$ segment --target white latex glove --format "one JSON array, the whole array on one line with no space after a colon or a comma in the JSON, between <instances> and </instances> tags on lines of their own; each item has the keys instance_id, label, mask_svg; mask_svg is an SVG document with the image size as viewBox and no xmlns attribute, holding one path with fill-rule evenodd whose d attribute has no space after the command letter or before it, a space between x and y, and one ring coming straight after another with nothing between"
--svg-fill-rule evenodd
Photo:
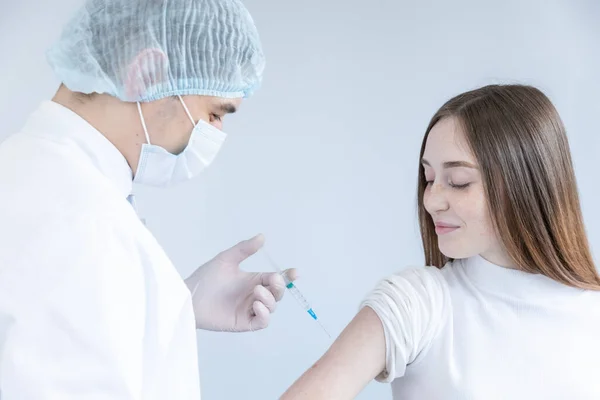
<instances>
[{"instance_id":1,"label":"white latex glove","mask_svg":"<svg viewBox=\"0 0 600 400\"><path fill-rule=\"evenodd\" d=\"M239 264L258 251L264 245L264 237L260 234L253 238L239 243L231 248L220 253L214 258L199 268L185 281L192 294L197 329L237 332L261 330L268 326L270 319L270 314L274 312L278 301L284 296L285 284L283 277L276 272L268 273L253 273L242 271ZM294 281L297 277L295 268L284 271L289 279Z\"/></svg>"}]
</instances>

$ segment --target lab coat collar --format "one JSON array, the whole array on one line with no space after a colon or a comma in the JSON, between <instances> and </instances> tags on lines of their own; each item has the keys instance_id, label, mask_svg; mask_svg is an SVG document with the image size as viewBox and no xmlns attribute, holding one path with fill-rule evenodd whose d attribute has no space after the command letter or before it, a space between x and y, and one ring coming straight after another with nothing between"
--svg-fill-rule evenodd
<instances>
[{"instance_id":1,"label":"lab coat collar","mask_svg":"<svg viewBox=\"0 0 600 400\"><path fill-rule=\"evenodd\" d=\"M24 130L29 132L58 140L68 138L74 141L83 151L98 170L115 184L120 193L125 197L129 196L132 191L133 174L125 158L117 148L102 134L80 116L67 108L53 101L44 101L30 117L25 126Z\"/></svg>"}]
</instances>

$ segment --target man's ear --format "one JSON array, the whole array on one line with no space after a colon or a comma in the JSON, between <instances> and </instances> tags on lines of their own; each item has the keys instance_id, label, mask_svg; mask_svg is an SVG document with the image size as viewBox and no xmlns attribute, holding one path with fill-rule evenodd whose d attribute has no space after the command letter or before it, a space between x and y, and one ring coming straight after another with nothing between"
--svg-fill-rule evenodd
<instances>
[{"instance_id":1,"label":"man's ear","mask_svg":"<svg viewBox=\"0 0 600 400\"><path fill-rule=\"evenodd\" d=\"M154 48L150 48L142 51L134 58L127 68L124 81L125 87L125 94L129 99L138 98L145 95L148 88L163 83L167 80L169 63L166 55L162 50Z\"/></svg>"}]
</instances>

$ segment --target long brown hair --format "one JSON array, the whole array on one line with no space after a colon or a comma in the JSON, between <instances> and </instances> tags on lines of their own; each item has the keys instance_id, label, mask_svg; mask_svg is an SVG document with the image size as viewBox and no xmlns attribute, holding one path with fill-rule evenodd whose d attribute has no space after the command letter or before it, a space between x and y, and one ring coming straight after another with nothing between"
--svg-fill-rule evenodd
<instances>
[{"instance_id":1,"label":"long brown hair","mask_svg":"<svg viewBox=\"0 0 600 400\"><path fill-rule=\"evenodd\" d=\"M444 104L431 119L423 140L420 156L422 160L429 132L441 119L452 117L460 124L470 148L480 167L490 215L498 236L512 261L521 270L532 273L540 273L569 286L585 289L600 290L600 277L594 265L585 231L580 205L577 186L565 129L557 111L549 99L537 88L521 85L490 85L458 95ZM450 260L440 252L433 222L423 206L424 192L427 184L423 170L420 166L418 188L418 213L426 264L441 267Z\"/></svg>"}]
</instances>

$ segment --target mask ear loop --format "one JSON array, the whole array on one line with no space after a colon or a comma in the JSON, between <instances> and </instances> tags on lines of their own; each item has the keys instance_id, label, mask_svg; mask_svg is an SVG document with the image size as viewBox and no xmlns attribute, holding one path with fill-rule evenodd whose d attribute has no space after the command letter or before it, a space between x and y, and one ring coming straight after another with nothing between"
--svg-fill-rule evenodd
<instances>
[{"instance_id":1,"label":"mask ear loop","mask_svg":"<svg viewBox=\"0 0 600 400\"><path fill-rule=\"evenodd\" d=\"M195 123L193 118L187 107L185 103L180 95L178 95L178 97L180 101L183 106L185 111L189 118L193 126L196 126L196 123Z\"/></svg>"},{"instance_id":2,"label":"mask ear loop","mask_svg":"<svg viewBox=\"0 0 600 400\"><path fill-rule=\"evenodd\" d=\"M140 102L137 102L137 106L139 114L143 128L146 138L148 144L151 145L149 136L148 132L143 115Z\"/></svg>"}]
</instances>

